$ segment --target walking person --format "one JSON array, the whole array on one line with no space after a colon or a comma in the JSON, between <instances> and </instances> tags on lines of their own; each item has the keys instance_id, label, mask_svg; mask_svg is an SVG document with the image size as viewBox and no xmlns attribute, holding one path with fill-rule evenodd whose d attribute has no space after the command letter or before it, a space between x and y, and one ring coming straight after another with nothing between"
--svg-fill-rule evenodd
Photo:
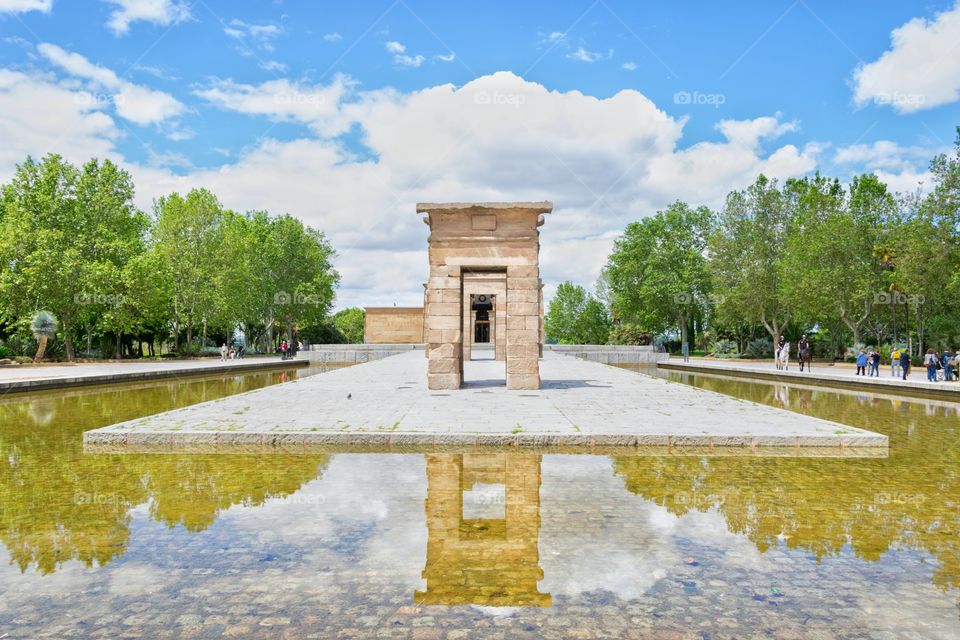
<instances>
[{"instance_id":1,"label":"walking person","mask_svg":"<svg viewBox=\"0 0 960 640\"><path fill-rule=\"evenodd\" d=\"M856 361L857 370L856 375L866 375L866 367L868 359L864 349L860 349Z\"/></svg>"},{"instance_id":2,"label":"walking person","mask_svg":"<svg viewBox=\"0 0 960 640\"><path fill-rule=\"evenodd\" d=\"M952 381L956 365L956 355L945 348L942 355L942 361L944 369L944 381Z\"/></svg>"},{"instance_id":3,"label":"walking person","mask_svg":"<svg viewBox=\"0 0 960 640\"><path fill-rule=\"evenodd\" d=\"M228 348L225 342L220 346L221 361L226 361L227 358Z\"/></svg>"},{"instance_id":4,"label":"walking person","mask_svg":"<svg viewBox=\"0 0 960 640\"><path fill-rule=\"evenodd\" d=\"M927 382L937 382L937 371L939 362L935 352L932 348L929 347L924 358L924 365L927 371Z\"/></svg>"},{"instance_id":5,"label":"walking person","mask_svg":"<svg viewBox=\"0 0 960 640\"><path fill-rule=\"evenodd\" d=\"M891 377L900 377L900 350L898 347L894 347L890 355L891 367Z\"/></svg>"},{"instance_id":6,"label":"walking person","mask_svg":"<svg viewBox=\"0 0 960 640\"><path fill-rule=\"evenodd\" d=\"M906 380L908 375L910 375L910 352L905 349L900 352L900 369L903 373L903 379Z\"/></svg>"},{"instance_id":7,"label":"walking person","mask_svg":"<svg viewBox=\"0 0 960 640\"><path fill-rule=\"evenodd\" d=\"M911 361L909 352L907 349L903 349L900 353L900 368L902 371L902 378L905 382L908 376L911 365Z\"/></svg>"},{"instance_id":8,"label":"walking person","mask_svg":"<svg viewBox=\"0 0 960 640\"><path fill-rule=\"evenodd\" d=\"M879 368L881 361L881 356L880 352L876 350L872 350L870 356L870 377L879 377Z\"/></svg>"},{"instance_id":9,"label":"walking person","mask_svg":"<svg viewBox=\"0 0 960 640\"><path fill-rule=\"evenodd\" d=\"M286 340L282 340L281 345L280 343L281 359L286 361L287 357L287 344Z\"/></svg>"}]
</instances>

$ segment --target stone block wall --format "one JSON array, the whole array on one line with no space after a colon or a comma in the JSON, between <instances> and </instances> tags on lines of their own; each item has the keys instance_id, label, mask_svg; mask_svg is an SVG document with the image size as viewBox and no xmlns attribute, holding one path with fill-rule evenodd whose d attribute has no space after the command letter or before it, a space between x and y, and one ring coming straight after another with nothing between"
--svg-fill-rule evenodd
<instances>
[{"instance_id":1,"label":"stone block wall","mask_svg":"<svg viewBox=\"0 0 960 640\"><path fill-rule=\"evenodd\" d=\"M423 330L424 318L424 311L422 307L365 307L364 343L368 344L419 344L424 342Z\"/></svg>"}]
</instances>

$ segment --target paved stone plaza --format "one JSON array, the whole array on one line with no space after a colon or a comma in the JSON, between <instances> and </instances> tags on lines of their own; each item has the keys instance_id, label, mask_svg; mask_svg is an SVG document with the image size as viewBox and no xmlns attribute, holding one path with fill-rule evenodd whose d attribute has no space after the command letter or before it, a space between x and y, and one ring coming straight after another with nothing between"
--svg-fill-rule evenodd
<instances>
[{"instance_id":1,"label":"paved stone plaza","mask_svg":"<svg viewBox=\"0 0 960 640\"><path fill-rule=\"evenodd\" d=\"M184 445L358 445L378 447L510 445L556 447L568 446L851 447L887 447L886 436L773 408L612 367L547 352L541 362L542 388L538 390L508 390L504 384L504 363L493 360L466 361L462 390L430 391L425 384L427 361L419 350L384 359L84 433L85 445L155 446L161 449Z\"/></svg>"},{"instance_id":2,"label":"paved stone plaza","mask_svg":"<svg viewBox=\"0 0 960 640\"><path fill-rule=\"evenodd\" d=\"M117 362L83 363L9 367L0 368L0 393L25 392L73 387L186 377L197 375L239 374L265 370L303 367L309 364L306 358L284 361L277 357L266 356L223 361L218 358L167 361L145 360Z\"/></svg>"}]
</instances>

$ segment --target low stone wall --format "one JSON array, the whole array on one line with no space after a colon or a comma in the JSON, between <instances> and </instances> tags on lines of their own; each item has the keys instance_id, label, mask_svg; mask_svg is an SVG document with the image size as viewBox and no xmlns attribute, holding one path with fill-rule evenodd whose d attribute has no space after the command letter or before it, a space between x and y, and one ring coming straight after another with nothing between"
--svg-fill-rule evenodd
<instances>
[{"instance_id":1,"label":"low stone wall","mask_svg":"<svg viewBox=\"0 0 960 640\"><path fill-rule=\"evenodd\" d=\"M325 344L323 345L310 345L309 349L301 350L297 355L297 360L307 360L312 363L331 364L357 364L377 360L413 350L421 350L425 347L421 344Z\"/></svg>"},{"instance_id":2,"label":"low stone wall","mask_svg":"<svg viewBox=\"0 0 960 640\"><path fill-rule=\"evenodd\" d=\"M604 364L615 365L634 365L647 364L651 365L669 360L669 353L657 352L653 346L603 345L557 345L545 344L544 350Z\"/></svg>"}]
</instances>

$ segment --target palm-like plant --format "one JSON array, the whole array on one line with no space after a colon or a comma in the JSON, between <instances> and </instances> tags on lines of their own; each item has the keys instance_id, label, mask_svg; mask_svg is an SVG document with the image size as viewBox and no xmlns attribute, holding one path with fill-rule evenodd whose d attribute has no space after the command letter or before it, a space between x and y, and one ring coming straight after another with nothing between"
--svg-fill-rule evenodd
<instances>
[{"instance_id":1,"label":"palm-like plant","mask_svg":"<svg viewBox=\"0 0 960 640\"><path fill-rule=\"evenodd\" d=\"M49 339L55 336L58 324L56 317L52 313L45 311L39 311L33 317L31 321L31 330L34 336L38 341L38 349L34 360L40 360L43 356Z\"/></svg>"}]
</instances>

